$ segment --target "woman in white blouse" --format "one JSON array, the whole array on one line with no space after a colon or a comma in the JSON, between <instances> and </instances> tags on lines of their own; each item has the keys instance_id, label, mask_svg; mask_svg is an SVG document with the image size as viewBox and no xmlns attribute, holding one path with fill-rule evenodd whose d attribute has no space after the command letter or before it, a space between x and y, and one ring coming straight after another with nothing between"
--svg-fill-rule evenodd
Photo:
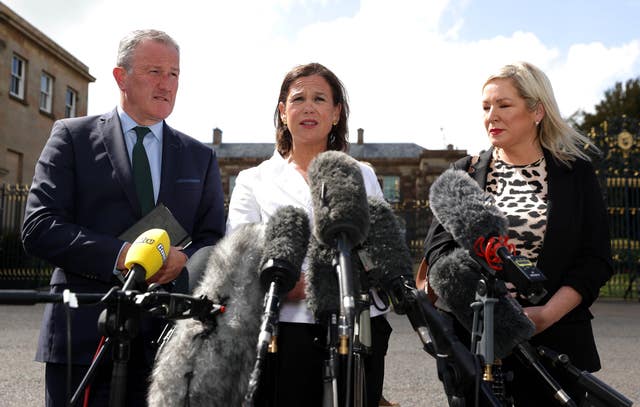
<instances>
[{"instance_id":1,"label":"woman in white blouse","mask_svg":"<svg viewBox=\"0 0 640 407\"><path fill-rule=\"evenodd\" d=\"M290 205L304 209L312 219L312 204L307 175L308 165L318 154L328 150L346 151L348 130L347 122L349 111L345 90L339 79L327 68L317 63L296 66L284 78L274 116L276 128L276 150L271 158L257 166L238 173L230 202L227 226L228 233L245 223L266 223L278 207ZM306 303L304 289L304 275L287 295L280 307L277 362L275 367L276 389L260 389L258 397L259 405L296 406L320 406L322 399L322 368L325 357L324 343L326 336L324 327L316 322ZM384 358L391 329L382 311L371 307L371 320L373 353L365 362L368 405L377 407L381 396L384 373ZM364 164L360 164L367 195L383 197L374 170ZM273 393L278 400L267 400L266 393ZM302 265L302 274L308 267L308 260Z\"/></svg>"}]
</instances>

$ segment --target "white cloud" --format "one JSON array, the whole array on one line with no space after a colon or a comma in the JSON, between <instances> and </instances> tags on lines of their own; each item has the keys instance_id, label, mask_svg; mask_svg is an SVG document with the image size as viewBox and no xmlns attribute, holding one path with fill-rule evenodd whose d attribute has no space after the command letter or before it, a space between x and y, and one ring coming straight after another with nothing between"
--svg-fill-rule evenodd
<instances>
[{"instance_id":1,"label":"white cloud","mask_svg":"<svg viewBox=\"0 0 640 407\"><path fill-rule=\"evenodd\" d=\"M605 91L613 86L614 82L625 81L632 77L637 77L640 63L640 40L635 40L621 46L608 48L601 43L577 44L570 48L566 57L556 71L550 74L563 115L567 116L580 109L593 113L594 107L602 98Z\"/></svg>"},{"instance_id":2,"label":"white cloud","mask_svg":"<svg viewBox=\"0 0 640 407\"><path fill-rule=\"evenodd\" d=\"M357 12L346 15L335 11L342 3L336 0L168 1L97 0L85 2L66 19L68 5L64 0L50 0L42 17L29 1L7 1L17 12L34 13L32 22L86 64L97 80L90 88L89 112L95 114L112 109L119 97L111 73L119 38L130 29L154 26L170 33L181 45L181 86L176 107L168 123L203 141L210 141L213 126L224 130L223 142L271 142L274 134L272 119L281 80L293 65L315 61L325 64L342 79L350 96L352 112L350 123L352 140L358 127L365 128L365 140L372 142L414 142L428 148L443 148L449 143L474 153L487 146L481 122L480 96L482 83L488 74L503 64L517 60L530 61L546 71L553 84L562 113L568 116L579 108L590 110L612 84L640 75L640 40L636 39L615 47L607 47L600 43L575 44L564 52L541 41L536 33L520 32L472 41L459 40L458 33L464 25L463 2L408 0L395 1L361 0ZM304 19L328 8L338 17L323 17L322 22L307 24ZM457 16L443 28L441 21L444 12ZM295 10L302 10L303 16L295 15Z\"/></svg>"}]
</instances>

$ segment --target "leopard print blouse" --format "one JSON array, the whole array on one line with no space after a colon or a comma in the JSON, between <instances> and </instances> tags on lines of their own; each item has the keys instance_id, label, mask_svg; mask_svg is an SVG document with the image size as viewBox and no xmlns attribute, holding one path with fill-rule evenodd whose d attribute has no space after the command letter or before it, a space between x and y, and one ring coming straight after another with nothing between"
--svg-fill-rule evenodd
<instances>
[{"instance_id":1,"label":"leopard print blouse","mask_svg":"<svg viewBox=\"0 0 640 407\"><path fill-rule=\"evenodd\" d=\"M526 257L535 264L542 247L547 221L547 197L548 189L546 163L544 157L529 165L513 165L500 160L495 153L493 159L488 169L486 191L494 196L496 205L504 212L509 222L509 242L515 245L517 254Z\"/></svg>"}]
</instances>

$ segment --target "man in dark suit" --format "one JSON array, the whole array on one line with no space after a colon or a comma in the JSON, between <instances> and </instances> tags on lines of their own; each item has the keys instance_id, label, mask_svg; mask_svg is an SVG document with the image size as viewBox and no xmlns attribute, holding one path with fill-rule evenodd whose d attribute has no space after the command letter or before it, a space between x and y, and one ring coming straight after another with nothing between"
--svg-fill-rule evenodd
<instances>
[{"instance_id":1,"label":"man in dark suit","mask_svg":"<svg viewBox=\"0 0 640 407\"><path fill-rule=\"evenodd\" d=\"M140 219L156 204L165 204L191 237L193 243L186 248L172 247L161 269L147 280L170 287L181 281L186 285L185 261L199 248L215 244L224 234L224 208L220 175L215 152L210 148L167 125L164 120L172 112L178 87L179 69L179 46L167 34L154 30L130 32L120 43L117 61L113 74L120 90L120 104L111 112L98 116L59 120L53 126L50 137L38 161L27 204L22 234L25 249L31 254L51 262L55 267L50 283L53 294L68 289L73 292L104 293L116 284L118 275L127 273L124 263L130 244L117 237ZM46 363L46 406L65 406L68 359L72 365L72 391L76 388L91 362L100 341L97 325L98 316L104 307L81 307L71 310L71 354L67 355L66 312L63 304L46 304L36 359ZM146 317L141 319L139 335L132 341L128 365L126 406L145 405L147 381L155 354L153 343L164 322ZM109 397L111 374L111 354L104 356L90 390L90 405L107 405ZM136 168L146 168L146 186L140 182Z\"/></svg>"}]
</instances>

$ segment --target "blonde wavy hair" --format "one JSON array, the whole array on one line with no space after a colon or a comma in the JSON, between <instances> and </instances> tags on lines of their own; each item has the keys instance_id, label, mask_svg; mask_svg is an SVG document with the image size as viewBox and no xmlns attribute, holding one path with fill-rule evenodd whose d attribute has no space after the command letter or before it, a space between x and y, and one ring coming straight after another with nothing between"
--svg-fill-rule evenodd
<instances>
[{"instance_id":1,"label":"blonde wavy hair","mask_svg":"<svg viewBox=\"0 0 640 407\"><path fill-rule=\"evenodd\" d=\"M538 137L542 146L549 151L558 160L568 166L579 157L591 162L591 157L587 153L588 148L596 152L599 151L588 138L571 127L561 116L550 81L544 72L529 62L516 62L504 66L488 78L483 85L483 89L491 81L497 79L510 79L520 95L525 101L528 109L533 112L540 102L543 106L545 114L538 128Z\"/></svg>"}]
</instances>

